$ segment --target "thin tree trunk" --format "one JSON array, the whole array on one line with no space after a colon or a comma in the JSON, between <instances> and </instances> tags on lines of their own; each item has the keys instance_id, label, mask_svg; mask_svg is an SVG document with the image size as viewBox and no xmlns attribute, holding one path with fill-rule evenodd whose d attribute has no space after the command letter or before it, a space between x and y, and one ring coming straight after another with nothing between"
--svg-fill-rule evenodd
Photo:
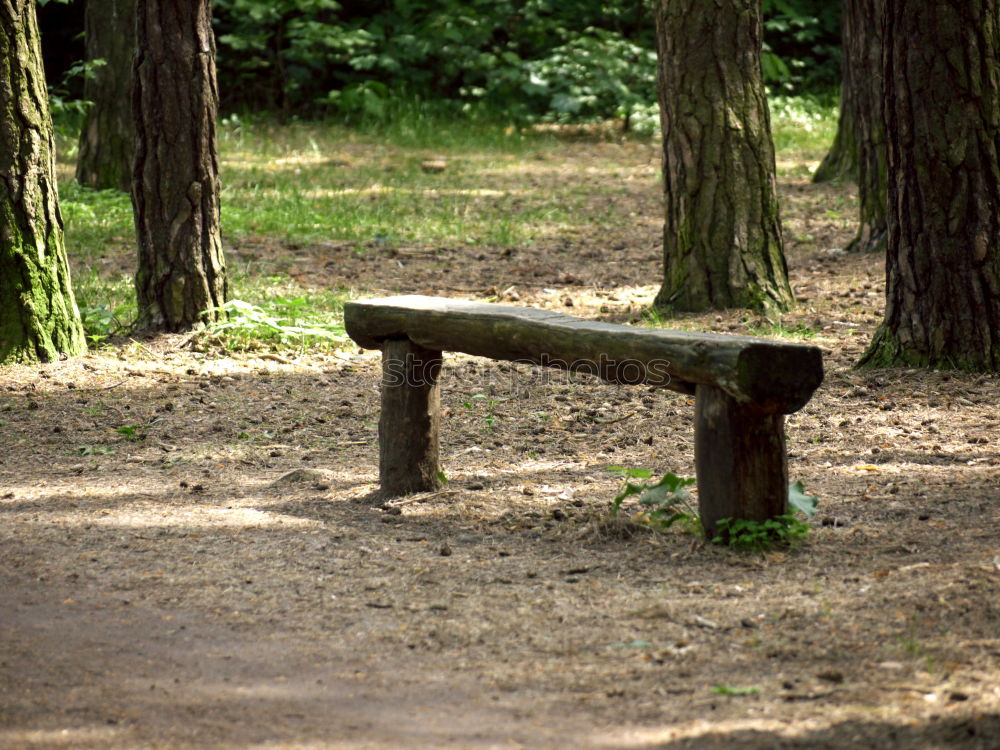
<instances>
[{"instance_id":1,"label":"thin tree trunk","mask_svg":"<svg viewBox=\"0 0 1000 750\"><path fill-rule=\"evenodd\" d=\"M860 82L854 79L853 62L847 53L847 34L845 29L842 35L844 42L843 46L842 79L839 114L837 130L833 144L813 175L813 182L818 183L832 181L856 181L858 177L859 160L858 125L857 121L858 105L855 99ZM843 28L847 25L846 16L842 21Z\"/></svg>"},{"instance_id":2,"label":"thin tree trunk","mask_svg":"<svg viewBox=\"0 0 1000 750\"><path fill-rule=\"evenodd\" d=\"M0 364L22 361L53 361L61 355L81 354L86 349L84 333L70 284L70 274L64 244L55 173L53 136L34 0L0 0L0 106L3 115L0 130Z\"/></svg>"},{"instance_id":3,"label":"thin tree trunk","mask_svg":"<svg viewBox=\"0 0 1000 750\"><path fill-rule=\"evenodd\" d=\"M132 194L138 240L138 267L136 281L140 327L178 332L221 316L217 309L227 300L227 283L221 242L216 125L218 95L215 74L215 51L209 0L137 0L136 52L134 72L133 106L137 138Z\"/></svg>"},{"instance_id":4,"label":"thin tree trunk","mask_svg":"<svg viewBox=\"0 0 1000 750\"><path fill-rule=\"evenodd\" d=\"M115 188L127 192L131 189L135 134L132 112L132 67L135 48L135 0L87 0L85 19L87 59L91 61L102 59L106 63L95 69L92 77L85 81L84 98L94 103L82 127L75 178L82 185L97 189Z\"/></svg>"},{"instance_id":5,"label":"thin tree trunk","mask_svg":"<svg viewBox=\"0 0 1000 750\"><path fill-rule=\"evenodd\" d=\"M860 364L864 366L930 366L985 371L1000 371L1000 186L1000 4L995 0L952 0L931 4L909 0L885 0L885 43L883 65L885 80L885 129L888 146L888 221L886 314Z\"/></svg>"},{"instance_id":6,"label":"thin tree trunk","mask_svg":"<svg viewBox=\"0 0 1000 750\"><path fill-rule=\"evenodd\" d=\"M847 248L851 252L884 252L887 234L887 185L886 140L884 118L884 83L882 65L883 31L882 7L885 0L847 0L844 5L844 54L853 72L851 80L852 92L851 104L856 132L859 203L859 231Z\"/></svg>"},{"instance_id":7,"label":"thin tree trunk","mask_svg":"<svg viewBox=\"0 0 1000 750\"><path fill-rule=\"evenodd\" d=\"M666 212L664 235L664 283L654 303L657 308L694 311L714 308L747 307L759 310L786 310L792 298L783 251L775 183L775 165L769 118L760 65L761 23L759 0L719 0L713 4L697 0L659 0L656 15L660 78L659 83L664 155L663 169Z\"/></svg>"}]
</instances>

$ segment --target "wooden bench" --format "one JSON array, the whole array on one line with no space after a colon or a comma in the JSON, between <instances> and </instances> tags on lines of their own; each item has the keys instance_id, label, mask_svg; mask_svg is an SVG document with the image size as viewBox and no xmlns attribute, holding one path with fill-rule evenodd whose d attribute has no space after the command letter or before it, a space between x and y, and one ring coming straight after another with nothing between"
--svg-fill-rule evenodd
<instances>
[{"instance_id":1,"label":"wooden bench","mask_svg":"<svg viewBox=\"0 0 1000 750\"><path fill-rule=\"evenodd\" d=\"M382 350L382 384L379 428L381 497L387 498L439 488L440 369L444 350L590 373L612 383L653 385L695 396L695 453L699 508L706 530L711 534L718 519L729 517L763 520L786 512L788 479L783 416L804 407L823 379L822 356L817 347L743 336L648 329L585 320L551 311L423 296L399 296L346 303L344 313L347 333L363 348Z\"/></svg>"}]
</instances>

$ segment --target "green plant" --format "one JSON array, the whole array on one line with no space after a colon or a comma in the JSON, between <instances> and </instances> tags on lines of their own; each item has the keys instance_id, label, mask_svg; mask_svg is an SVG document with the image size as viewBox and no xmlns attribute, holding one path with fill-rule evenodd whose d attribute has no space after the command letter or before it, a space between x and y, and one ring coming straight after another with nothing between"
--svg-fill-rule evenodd
<instances>
[{"instance_id":1,"label":"green plant","mask_svg":"<svg viewBox=\"0 0 1000 750\"><path fill-rule=\"evenodd\" d=\"M726 544L732 548L745 551L763 551L779 546L794 546L806 536L810 528L808 524L796 517L796 512L808 518L814 517L819 497L805 494L803 483L798 481L789 486L788 501L790 512L762 521L732 518L722 518L716 524L716 533L712 540L713 543Z\"/></svg>"},{"instance_id":2,"label":"green plant","mask_svg":"<svg viewBox=\"0 0 1000 750\"><path fill-rule=\"evenodd\" d=\"M149 429L162 422L162 418L157 418L148 423L132 425L124 425L117 428L116 432L124 437L124 440L134 442L144 440Z\"/></svg>"},{"instance_id":3,"label":"green plant","mask_svg":"<svg viewBox=\"0 0 1000 750\"><path fill-rule=\"evenodd\" d=\"M629 480L652 478L652 472L647 469L618 467L608 467L610 471L620 474L625 478L622 488L612 502L612 517L617 516L624 500L629 497L637 495L643 511L639 519L652 525L665 529L680 521L694 530L700 530L701 526L699 516L692 503L690 494L686 488L694 485L696 479L680 477L672 473L666 473L657 483L635 482Z\"/></svg>"},{"instance_id":4,"label":"green plant","mask_svg":"<svg viewBox=\"0 0 1000 750\"><path fill-rule=\"evenodd\" d=\"M546 102L537 108L546 112L545 119L566 122L607 119L612 116L622 118L630 130L640 123L632 121L633 112L643 109L656 100L656 51L633 43L618 33L591 26L539 59L523 64L524 81L520 89L529 97ZM640 124L651 132L659 123L643 117Z\"/></svg>"},{"instance_id":5,"label":"green plant","mask_svg":"<svg viewBox=\"0 0 1000 750\"><path fill-rule=\"evenodd\" d=\"M471 395L470 399L462 402L463 407L472 411L475 407L474 401L485 401L487 412L482 418L487 430L492 429L499 418L492 410L497 404L510 400L506 398L494 398L481 393Z\"/></svg>"},{"instance_id":6,"label":"green plant","mask_svg":"<svg viewBox=\"0 0 1000 750\"><path fill-rule=\"evenodd\" d=\"M114 454L115 450L109 446L97 445L83 445L76 448L77 453L83 456L98 455L103 455Z\"/></svg>"},{"instance_id":7,"label":"green plant","mask_svg":"<svg viewBox=\"0 0 1000 750\"><path fill-rule=\"evenodd\" d=\"M126 331L130 325L127 321L130 310L129 305L122 305L113 309L105 302L89 305L80 305L79 308L85 332L88 342L92 347L100 345L106 338Z\"/></svg>"},{"instance_id":8,"label":"green plant","mask_svg":"<svg viewBox=\"0 0 1000 750\"><path fill-rule=\"evenodd\" d=\"M722 518L716 524L716 535L712 538L713 543L726 544L732 548L744 551L761 551L784 545L792 546L808 533L809 525L796 518L793 514L784 514L762 521L733 518Z\"/></svg>"},{"instance_id":9,"label":"green plant","mask_svg":"<svg viewBox=\"0 0 1000 750\"><path fill-rule=\"evenodd\" d=\"M116 432L120 434L128 441L139 441L145 439L145 425L128 425L126 426L121 426L116 429Z\"/></svg>"},{"instance_id":10,"label":"green plant","mask_svg":"<svg viewBox=\"0 0 1000 750\"><path fill-rule=\"evenodd\" d=\"M78 60L65 70L59 84L48 86L49 104L54 126L61 135L75 137L88 110L93 106L93 102L76 97L71 93L75 79L86 80L94 77L98 68L107 64L102 58L88 61Z\"/></svg>"},{"instance_id":11,"label":"green plant","mask_svg":"<svg viewBox=\"0 0 1000 750\"><path fill-rule=\"evenodd\" d=\"M225 313L222 319L207 326L204 332L230 351L244 351L264 349L293 345L300 347L313 346L336 348L347 340L341 319L316 320L306 317L311 309L308 297L303 296L294 298L274 298L256 305L240 300L231 300L215 310Z\"/></svg>"}]
</instances>

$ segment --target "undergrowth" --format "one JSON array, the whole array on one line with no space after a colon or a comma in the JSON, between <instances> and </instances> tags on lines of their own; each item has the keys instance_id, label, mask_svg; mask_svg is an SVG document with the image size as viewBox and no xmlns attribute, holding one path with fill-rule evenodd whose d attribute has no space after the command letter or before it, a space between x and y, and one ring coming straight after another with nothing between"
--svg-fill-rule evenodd
<instances>
[{"instance_id":1,"label":"undergrowth","mask_svg":"<svg viewBox=\"0 0 1000 750\"><path fill-rule=\"evenodd\" d=\"M678 523L687 531L699 537L705 537L704 524L687 488L695 485L696 479L667 473L654 483L643 481L652 478L653 474L649 469L612 466L608 470L623 476L623 486L611 503L610 514L613 519L618 518L624 500L637 496L639 508L631 517L634 522L663 532ZM788 512L763 521L734 518L725 518L718 521L710 541L715 544L723 544L740 551L759 552L779 547L793 547L800 543L809 531L809 524L798 517L810 518L815 514L818 501L816 496L806 495L802 482L798 481L790 485L788 491Z\"/></svg>"}]
</instances>

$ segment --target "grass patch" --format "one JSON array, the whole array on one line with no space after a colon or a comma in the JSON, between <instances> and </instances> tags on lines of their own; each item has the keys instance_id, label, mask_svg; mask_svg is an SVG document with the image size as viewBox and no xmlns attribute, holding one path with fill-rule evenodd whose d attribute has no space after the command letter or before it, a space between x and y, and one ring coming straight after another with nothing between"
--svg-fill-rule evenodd
<instances>
[{"instance_id":1,"label":"grass patch","mask_svg":"<svg viewBox=\"0 0 1000 750\"><path fill-rule=\"evenodd\" d=\"M320 241L392 244L462 243L507 246L531 240L540 225L572 219L572 207L556 200L522 200L526 144L541 148L549 139L493 129L439 128L436 141L428 135L409 138L393 132L382 139L323 123L295 123L282 127L266 122L244 122L230 117L219 130L224 184L222 204L224 234L232 238L265 236L288 242L310 243ZM427 171L426 162L445 162L443 171Z\"/></svg>"},{"instance_id":2,"label":"grass patch","mask_svg":"<svg viewBox=\"0 0 1000 750\"><path fill-rule=\"evenodd\" d=\"M118 190L94 190L81 186L73 180L63 180L59 186L60 208L63 218L67 251L71 260L95 264L98 260L122 253L133 253L135 245L135 228L130 196Z\"/></svg>"}]
</instances>

